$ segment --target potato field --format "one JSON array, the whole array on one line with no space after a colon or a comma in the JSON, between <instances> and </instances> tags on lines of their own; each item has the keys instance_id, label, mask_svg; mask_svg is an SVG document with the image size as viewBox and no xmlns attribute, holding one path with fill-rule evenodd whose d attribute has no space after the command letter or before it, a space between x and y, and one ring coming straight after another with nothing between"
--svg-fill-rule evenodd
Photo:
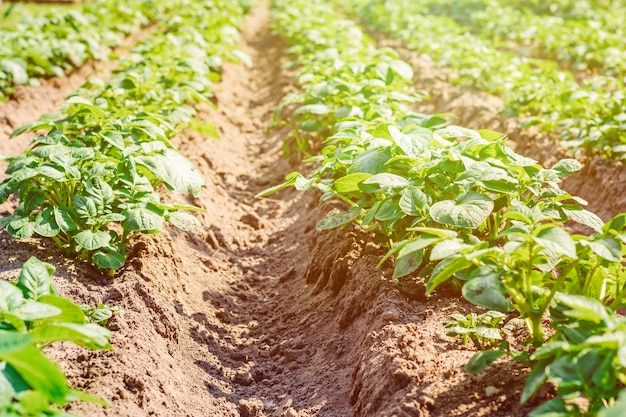
<instances>
[{"instance_id":1,"label":"potato field","mask_svg":"<svg viewBox=\"0 0 626 417\"><path fill-rule=\"evenodd\" d=\"M626 77L626 4L618 0L85 0L54 3L0 2L0 417L223 417L626 417Z\"/></svg>"}]
</instances>

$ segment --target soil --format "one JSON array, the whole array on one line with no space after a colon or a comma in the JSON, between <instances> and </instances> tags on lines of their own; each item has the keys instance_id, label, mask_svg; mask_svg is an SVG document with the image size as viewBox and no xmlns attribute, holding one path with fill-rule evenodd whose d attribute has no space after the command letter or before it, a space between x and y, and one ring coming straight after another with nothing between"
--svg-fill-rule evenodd
<instances>
[{"instance_id":1,"label":"soil","mask_svg":"<svg viewBox=\"0 0 626 417\"><path fill-rule=\"evenodd\" d=\"M282 139L289 131L271 128L272 114L283 96L295 88L294 78L282 69L287 50L281 39L270 34L267 5L262 3L247 18L242 49L253 59L254 67L227 63L216 91L217 109L203 108L201 118L215 122L222 137L217 141L187 130L174 139L180 150L203 171L208 185L199 198L177 197L181 202L193 203L206 210L198 216L204 225L203 233L193 235L171 228L157 235L142 236L134 244L129 264L112 279L75 260L64 258L55 246L42 239L15 240L0 232L0 279L15 279L22 264L32 255L55 265L59 292L79 303L103 303L123 309L111 321L113 351L92 352L64 343L47 351L63 367L72 385L108 400L110 408L74 403L68 411L91 417L117 416L366 417L523 416L552 394L546 388L523 407L518 402L528 370L512 362L500 361L479 376L471 376L461 369L475 351L446 336L443 324L450 313L473 311L470 305L444 292L427 297L422 284L411 279L391 280L391 265L375 268L383 252L367 233L355 227L323 232L315 231L315 223L339 206L335 203L318 203L319 195L287 189L269 198L254 200L255 193L280 182L287 172L308 167L282 157ZM414 56L418 86L427 87L434 99L423 111L459 113L461 125L514 132L515 145L544 162L559 154L551 138L516 130L498 116L494 99L448 83L433 65L428 72ZM568 185L588 194L593 208L607 214L621 207L622 199L610 192L625 181L621 167L609 162L593 163ZM7 132L18 126L11 120L15 112L34 118L40 112L52 110L75 86L69 77L28 92L19 92L16 99L0 106L0 124ZM14 151L13 142L0 139L0 155ZM12 202L0 206L0 213L10 211Z\"/></svg>"}]
</instances>

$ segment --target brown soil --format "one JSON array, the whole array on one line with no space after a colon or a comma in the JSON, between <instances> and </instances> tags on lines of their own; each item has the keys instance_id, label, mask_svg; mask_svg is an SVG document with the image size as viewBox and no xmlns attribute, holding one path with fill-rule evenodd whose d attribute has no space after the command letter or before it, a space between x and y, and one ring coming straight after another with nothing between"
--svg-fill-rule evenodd
<instances>
[{"instance_id":1,"label":"brown soil","mask_svg":"<svg viewBox=\"0 0 626 417\"><path fill-rule=\"evenodd\" d=\"M196 236L173 229L137 239L128 265L113 278L103 276L88 266L64 257L51 243L35 239L17 241L0 232L0 278L15 279L22 264L33 255L56 265L59 291L79 303L104 303L124 309L112 322L114 352L90 352L65 343L48 351L66 370L72 385L109 400L109 409L86 404L73 404L69 411L89 417L183 416L302 417L365 417L524 416L550 393L544 392L525 407L518 404L527 369L503 360L478 377L468 375L461 369L474 352L446 336L442 324L454 311L469 312L472 308L457 297L440 294L425 298L423 286L410 280L392 281L390 267L375 268L382 252L368 234L355 227L318 233L314 224L336 206L331 203L318 204L318 195L286 190L266 199L254 200L255 193L282 180L284 175L297 167L281 157L282 139L288 132L270 128L273 111L286 92L294 88L294 80L280 68L286 46L269 32L267 5L261 5L247 18L242 49L254 59L254 68L226 63L216 95L218 110L204 109L201 116L216 123L223 139L216 141L188 131L175 138L180 148L205 174L207 186L200 198L190 201L206 210L199 215L205 230ZM495 129L502 123L486 104L478 116L472 108L486 99L441 81L428 87L429 92L439 91L457 104L442 108L447 101L436 98L431 111L459 112L462 124ZM58 101L74 87L66 86L42 100L45 90L19 101L18 111L36 117L41 101ZM7 141L1 140L0 153L8 153ZM0 107L0 120L11 112ZM528 136L528 150L537 138ZM4 204L0 212L7 211L12 203Z\"/></svg>"}]
</instances>

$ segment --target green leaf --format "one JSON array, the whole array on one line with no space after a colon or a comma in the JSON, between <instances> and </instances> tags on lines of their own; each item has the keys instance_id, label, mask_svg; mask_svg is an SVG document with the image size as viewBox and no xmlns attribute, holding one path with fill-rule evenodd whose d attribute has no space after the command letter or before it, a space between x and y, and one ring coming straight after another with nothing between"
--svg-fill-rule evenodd
<instances>
[{"instance_id":1,"label":"green leaf","mask_svg":"<svg viewBox=\"0 0 626 417\"><path fill-rule=\"evenodd\" d=\"M57 295L44 295L39 300L40 303L44 303L48 305L53 306L59 310L59 313L51 319L51 321L60 322L85 323L86 319L84 314L81 308L70 300Z\"/></svg>"},{"instance_id":2,"label":"green leaf","mask_svg":"<svg viewBox=\"0 0 626 417\"><path fill-rule=\"evenodd\" d=\"M464 368L468 373L473 374L477 374L481 372L489 366L495 361L506 353L503 349L498 349L496 350L488 350L480 352L474 355L467 363Z\"/></svg>"},{"instance_id":3,"label":"green leaf","mask_svg":"<svg viewBox=\"0 0 626 417\"><path fill-rule=\"evenodd\" d=\"M466 282L462 289L462 293L465 299L474 304L492 310L503 312L507 312L511 310L511 303L506 297L505 289L500 279L500 273L488 272L472 278Z\"/></svg>"},{"instance_id":4,"label":"green leaf","mask_svg":"<svg viewBox=\"0 0 626 417\"><path fill-rule=\"evenodd\" d=\"M433 245L441 241L441 237L424 234L412 239L401 248L399 252L399 257L402 257L409 253L422 250L429 246Z\"/></svg>"},{"instance_id":5,"label":"green leaf","mask_svg":"<svg viewBox=\"0 0 626 417\"><path fill-rule=\"evenodd\" d=\"M204 178L200 171L192 165L190 161L173 149L166 149L163 154L159 154L148 156L140 156L136 158L137 163L142 165L149 169L155 175L162 179L172 191L181 194L191 193L195 198L199 195L202 188L205 184Z\"/></svg>"},{"instance_id":6,"label":"green leaf","mask_svg":"<svg viewBox=\"0 0 626 417\"><path fill-rule=\"evenodd\" d=\"M80 232L74 236L75 242L83 248L91 251L107 246L111 240L111 236L107 233L99 230L95 231L89 230L85 230Z\"/></svg>"},{"instance_id":7,"label":"green leaf","mask_svg":"<svg viewBox=\"0 0 626 417\"><path fill-rule=\"evenodd\" d=\"M25 297L33 300L37 300L44 295L57 294L53 281L51 278L55 268L51 265L43 262L34 257L30 257L23 265L17 282L17 287L21 289Z\"/></svg>"},{"instance_id":8,"label":"green leaf","mask_svg":"<svg viewBox=\"0 0 626 417\"><path fill-rule=\"evenodd\" d=\"M71 232L77 229L78 227L77 223L73 219L69 209L65 208L60 208L54 207L54 218L56 223L62 232L67 233Z\"/></svg>"},{"instance_id":9,"label":"green leaf","mask_svg":"<svg viewBox=\"0 0 626 417\"><path fill-rule=\"evenodd\" d=\"M22 291L15 286L5 281L0 280L0 312L10 312L20 306L24 301L24 297Z\"/></svg>"},{"instance_id":10,"label":"green leaf","mask_svg":"<svg viewBox=\"0 0 626 417\"><path fill-rule=\"evenodd\" d=\"M34 229L35 233L45 237L53 237L57 235L60 231L60 229L56 222L54 218L54 212L52 208L47 207L38 214L35 220L34 225Z\"/></svg>"},{"instance_id":11,"label":"green leaf","mask_svg":"<svg viewBox=\"0 0 626 417\"><path fill-rule=\"evenodd\" d=\"M0 359L9 363L32 388L43 393L53 402L57 404L64 404L66 395L69 391L64 374L56 364L49 359L40 351L34 347L27 347L18 351L7 354L0 352Z\"/></svg>"},{"instance_id":12,"label":"green leaf","mask_svg":"<svg viewBox=\"0 0 626 417\"><path fill-rule=\"evenodd\" d=\"M91 323L83 324L62 322L60 323L49 323L34 329L29 333L35 342L45 345L55 342L62 341L69 341L84 347L91 349L105 349L110 350L112 348L108 341L112 334L109 330L96 324Z\"/></svg>"},{"instance_id":13,"label":"green leaf","mask_svg":"<svg viewBox=\"0 0 626 417\"><path fill-rule=\"evenodd\" d=\"M439 263L437 265L433 271L431 276L428 281L427 286L427 293L431 293L436 287L450 278L456 273L464 269L473 264L462 256L454 258L449 258L445 259Z\"/></svg>"},{"instance_id":14,"label":"green leaf","mask_svg":"<svg viewBox=\"0 0 626 417\"><path fill-rule=\"evenodd\" d=\"M428 200L426 194L422 190L412 185L410 185L402 191L401 197L399 201L399 206L402 211L406 214L412 216L419 216L427 207L427 202Z\"/></svg>"},{"instance_id":15,"label":"green leaf","mask_svg":"<svg viewBox=\"0 0 626 417\"><path fill-rule=\"evenodd\" d=\"M416 157L421 155L428 156L430 155L427 142L419 136L415 135L404 134L395 126L391 125L389 128L389 132L392 137L398 146L401 148L405 155L412 157Z\"/></svg>"},{"instance_id":16,"label":"green leaf","mask_svg":"<svg viewBox=\"0 0 626 417\"><path fill-rule=\"evenodd\" d=\"M579 243L589 246L594 253L602 258L612 262L618 262L622 261L622 253L621 246L620 242L616 239L611 237L612 238L603 238L596 241L582 241Z\"/></svg>"},{"instance_id":17,"label":"green leaf","mask_svg":"<svg viewBox=\"0 0 626 417\"><path fill-rule=\"evenodd\" d=\"M564 177L568 176L574 172L578 171L582 168L582 164L578 160L574 159L564 159L559 161L551 168L557 172L560 177Z\"/></svg>"},{"instance_id":18,"label":"green leaf","mask_svg":"<svg viewBox=\"0 0 626 417\"><path fill-rule=\"evenodd\" d=\"M215 124L213 123L205 122L192 118L189 124L189 128L202 135L217 139L220 137L219 133Z\"/></svg>"},{"instance_id":19,"label":"green leaf","mask_svg":"<svg viewBox=\"0 0 626 417\"><path fill-rule=\"evenodd\" d=\"M368 173L373 175L384 172L386 163L388 162L391 157L390 150L386 147L379 147L377 148L369 149L361 153L355 157L353 162L349 169L349 172L354 173Z\"/></svg>"},{"instance_id":20,"label":"green leaf","mask_svg":"<svg viewBox=\"0 0 626 417\"><path fill-rule=\"evenodd\" d=\"M380 173L374 175L367 179L363 181L363 184L376 184L383 190L388 190L398 188L403 188L409 186L409 181L405 178L395 174L387 173Z\"/></svg>"},{"instance_id":21,"label":"green leaf","mask_svg":"<svg viewBox=\"0 0 626 417\"><path fill-rule=\"evenodd\" d=\"M578 223L589 227L593 229L598 232L601 232L604 226L604 223L600 217L593 213L589 211L578 206L566 204L567 205L563 205L562 209L566 216L572 220Z\"/></svg>"},{"instance_id":22,"label":"green leaf","mask_svg":"<svg viewBox=\"0 0 626 417\"><path fill-rule=\"evenodd\" d=\"M307 104L309 105L304 105L300 107L294 111L294 115L303 114L310 114L323 115L327 114L331 111L330 107L324 104Z\"/></svg>"},{"instance_id":23,"label":"green leaf","mask_svg":"<svg viewBox=\"0 0 626 417\"><path fill-rule=\"evenodd\" d=\"M20 218L10 222L5 229L10 236L20 239L29 238L34 234L36 224L28 218Z\"/></svg>"},{"instance_id":24,"label":"green leaf","mask_svg":"<svg viewBox=\"0 0 626 417\"><path fill-rule=\"evenodd\" d=\"M626 390L622 389L620 392L618 399L615 404L611 407L604 408L599 411L598 417L622 417L626 415Z\"/></svg>"},{"instance_id":25,"label":"green leaf","mask_svg":"<svg viewBox=\"0 0 626 417\"><path fill-rule=\"evenodd\" d=\"M401 277L405 276L413 272L418 269L421 264L423 260L422 252L414 251L396 260L392 279L397 279Z\"/></svg>"},{"instance_id":26,"label":"green leaf","mask_svg":"<svg viewBox=\"0 0 626 417\"><path fill-rule=\"evenodd\" d=\"M124 213L126 217L122 224L125 230L137 230L141 231L160 230L163 228L164 217L160 214L153 211L145 207L139 207L128 210Z\"/></svg>"},{"instance_id":27,"label":"green leaf","mask_svg":"<svg viewBox=\"0 0 626 417\"><path fill-rule=\"evenodd\" d=\"M182 230L192 232L198 234L202 232L203 228L201 222L194 216L188 213L182 212L177 211L168 213L166 219L176 227Z\"/></svg>"},{"instance_id":28,"label":"green leaf","mask_svg":"<svg viewBox=\"0 0 626 417\"><path fill-rule=\"evenodd\" d=\"M485 195L473 192L467 192L459 196L456 201L450 200L446 200L440 201L432 205L430 209L430 214L433 219L439 223L455 227L468 228L474 229L481 225L492 212L494 205L493 200Z\"/></svg>"},{"instance_id":29,"label":"green leaf","mask_svg":"<svg viewBox=\"0 0 626 417\"><path fill-rule=\"evenodd\" d=\"M126 259L126 255L114 250L108 249L104 251L98 251L94 253L93 258L94 264L99 268L103 269L116 270L124 266Z\"/></svg>"},{"instance_id":30,"label":"green leaf","mask_svg":"<svg viewBox=\"0 0 626 417\"><path fill-rule=\"evenodd\" d=\"M99 212L97 202L92 198L81 195L75 195L73 198L73 207L81 218L93 218L97 217Z\"/></svg>"},{"instance_id":31,"label":"green leaf","mask_svg":"<svg viewBox=\"0 0 626 417\"><path fill-rule=\"evenodd\" d=\"M332 214L324 219L320 220L316 225L316 229L320 231L332 229L349 223L359 217L361 211L359 207L355 207L348 211L344 211Z\"/></svg>"},{"instance_id":32,"label":"green leaf","mask_svg":"<svg viewBox=\"0 0 626 417\"><path fill-rule=\"evenodd\" d=\"M397 201L393 199L389 198L382 201L382 203L376 213L375 218L380 221L386 221L388 222L396 220L404 216L403 212L401 211Z\"/></svg>"},{"instance_id":33,"label":"green leaf","mask_svg":"<svg viewBox=\"0 0 626 417\"><path fill-rule=\"evenodd\" d=\"M549 224L539 228L539 232L536 232L535 241L544 247L560 255L567 256L572 259L577 259L576 247L575 243L570 234L559 227L555 225Z\"/></svg>"},{"instance_id":34,"label":"green leaf","mask_svg":"<svg viewBox=\"0 0 626 417\"><path fill-rule=\"evenodd\" d=\"M390 68L396 73L406 80L413 80L413 69L409 64L402 60L394 60L389 63Z\"/></svg>"},{"instance_id":35,"label":"green leaf","mask_svg":"<svg viewBox=\"0 0 626 417\"><path fill-rule=\"evenodd\" d=\"M495 131L488 129L479 129L478 132L482 138L491 142L496 141L505 137L505 136L507 136L500 132Z\"/></svg>"},{"instance_id":36,"label":"green leaf","mask_svg":"<svg viewBox=\"0 0 626 417\"><path fill-rule=\"evenodd\" d=\"M330 186L336 191L343 194L353 192L359 191L358 184L367 179L371 177L372 175L368 173L359 172L350 174L339 178L334 181Z\"/></svg>"},{"instance_id":37,"label":"green leaf","mask_svg":"<svg viewBox=\"0 0 626 417\"><path fill-rule=\"evenodd\" d=\"M61 310L53 306L44 303L31 300L26 300L21 306L11 312L16 317L17 317L23 321L31 321L45 319L57 316L61 313Z\"/></svg>"},{"instance_id":38,"label":"green leaf","mask_svg":"<svg viewBox=\"0 0 626 417\"><path fill-rule=\"evenodd\" d=\"M14 331L0 330L0 357L3 355L8 355L26 348L27 347L32 344L33 340L30 335L17 332Z\"/></svg>"},{"instance_id":39,"label":"green leaf","mask_svg":"<svg viewBox=\"0 0 626 417\"><path fill-rule=\"evenodd\" d=\"M26 64L22 60L14 59L7 59L0 60L0 68L10 74L12 79L13 84L22 85L27 83L29 78L26 69Z\"/></svg>"},{"instance_id":40,"label":"green leaf","mask_svg":"<svg viewBox=\"0 0 626 417\"><path fill-rule=\"evenodd\" d=\"M451 257L456 255L464 249L471 247L470 245L465 244L459 239L450 239L439 242L432 248L430 256L430 260L433 261L439 260Z\"/></svg>"},{"instance_id":41,"label":"green leaf","mask_svg":"<svg viewBox=\"0 0 626 417\"><path fill-rule=\"evenodd\" d=\"M520 403L525 404L530 397L536 393L546 381L547 377L545 370L546 363L540 362L534 365L528 377L527 377L523 392L522 393Z\"/></svg>"},{"instance_id":42,"label":"green leaf","mask_svg":"<svg viewBox=\"0 0 626 417\"><path fill-rule=\"evenodd\" d=\"M557 397L543 403L536 408L528 414L528 417L573 417L579 415L579 413L573 413L568 411L566 403L563 398Z\"/></svg>"},{"instance_id":43,"label":"green leaf","mask_svg":"<svg viewBox=\"0 0 626 417\"><path fill-rule=\"evenodd\" d=\"M600 301L579 295L557 293L554 297L557 303L570 308L571 309L564 312L567 316L580 320L584 320L596 323L607 322L609 317L605 306Z\"/></svg>"}]
</instances>

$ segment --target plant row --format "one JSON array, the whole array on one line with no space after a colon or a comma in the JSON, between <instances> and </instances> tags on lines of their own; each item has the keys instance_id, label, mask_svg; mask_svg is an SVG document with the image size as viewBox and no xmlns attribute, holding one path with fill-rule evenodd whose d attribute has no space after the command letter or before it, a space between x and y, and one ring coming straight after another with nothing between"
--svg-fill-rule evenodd
<instances>
[{"instance_id":1,"label":"plant row","mask_svg":"<svg viewBox=\"0 0 626 417\"><path fill-rule=\"evenodd\" d=\"M577 150L582 149L590 156L597 154L607 157L620 159L626 151L626 128L625 97L622 80L610 77L596 77L586 80L580 86L571 72L559 70L557 62L523 57L515 53L503 51L490 41L471 34L463 27L449 17L426 14L418 3L399 0L386 1L351 0L340 5L358 15L371 26L402 40L409 49L433 59L443 66L450 67L458 71L457 82L478 87L484 91L502 96L505 103L504 115L521 117L523 126L538 124L546 131L558 129L564 146Z\"/></svg>"},{"instance_id":2,"label":"plant row","mask_svg":"<svg viewBox=\"0 0 626 417\"><path fill-rule=\"evenodd\" d=\"M152 0L112 1L98 0L83 3L80 10L52 11L40 14L22 13L18 24L0 29L0 101L5 100L15 91L15 85L28 84L37 86L39 78L49 76L62 77L67 71L83 66L87 61L97 59L106 59L111 47L120 44L128 34L148 24L156 22L175 11L167 2Z\"/></svg>"},{"instance_id":3,"label":"plant row","mask_svg":"<svg viewBox=\"0 0 626 417\"><path fill-rule=\"evenodd\" d=\"M300 190L315 188L322 192L322 199L338 198L348 207L318 222L318 229L323 230L355 223L372 231L389 252L381 261L394 257L394 279L410 274L425 279L429 293L442 285L458 289L467 300L479 306L506 313L516 310L528 329L530 345L523 351L513 351L506 341L474 358L467 368L477 372L504 354L534 367L521 400L526 401L548 380L556 384L560 396L539 408L534 415L546 415L548 409L572 416L582 412L593 415L616 400L626 379L626 362L620 358L626 329L615 311L625 305L626 277L624 266L626 214L605 223L581 206L586 202L559 189L558 182L581 167L577 160L565 159L548 169L506 147L504 135L489 130L477 131L446 124L445 116L410 113L405 106L416 99L410 67L388 49L377 50L358 25L339 16L325 1L274 1L273 17L276 30L289 41L304 93L288 97L276 116L300 130L295 145L319 148L312 140L321 141L324 147L309 159L320 165L308 177L296 172L289 174L284 183L264 191L261 197L291 185ZM589 227L591 236L569 234L564 225L571 220ZM542 321L549 312L558 325L549 339L545 336ZM583 396L590 405L583 411L570 399ZM587 379L592 368L594 380Z\"/></svg>"},{"instance_id":4,"label":"plant row","mask_svg":"<svg viewBox=\"0 0 626 417\"><path fill-rule=\"evenodd\" d=\"M62 410L70 401L81 400L106 405L104 401L81 391L71 389L62 370L41 350L54 342L72 342L89 349L106 350L112 349L108 340L112 333L98 323L106 324L112 314L112 310L104 306L93 309L86 306L79 306L58 294L52 279L53 267L32 257L25 263L17 280L12 283L0 280L0 416L9 417L30 416L34 417L57 416L71 416Z\"/></svg>"},{"instance_id":5,"label":"plant row","mask_svg":"<svg viewBox=\"0 0 626 417\"><path fill-rule=\"evenodd\" d=\"M161 192L166 188L176 193L198 195L204 183L203 176L175 147L170 140L180 130L190 127L202 133L216 136L215 126L195 119L194 105L208 101L212 93L212 83L217 80L222 59L235 58L239 35L236 28L240 25L244 11L240 3L217 0L199 1L180 0L168 3L177 13L164 21L164 29L136 45L131 57L122 61L109 83L91 80L73 96L68 99L64 108L55 114L44 115L37 121L18 129L13 136L26 132L41 132L33 140L31 148L19 156L9 158L8 177L0 185L0 201L5 201L16 192L19 200L13 213L0 219L0 224L12 237L23 238L37 235L49 238L66 251L112 273L124 265L130 240L141 233L157 233L167 221L180 229L192 231L202 229L199 221L186 211L199 209L191 205L168 203L162 199Z\"/></svg>"},{"instance_id":6,"label":"plant row","mask_svg":"<svg viewBox=\"0 0 626 417\"><path fill-rule=\"evenodd\" d=\"M544 15L554 15L562 17L569 20L587 20L599 22L603 28L616 31L623 30L623 21L626 16L626 12L623 8L623 4L621 0L557 0L549 2L544 2L540 0L503 0L502 4L510 5L519 9L526 9L530 10L534 13Z\"/></svg>"},{"instance_id":7,"label":"plant row","mask_svg":"<svg viewBox=\"0 0 626 417\"><path fill-rule=\"evenodd\" d=\"M522 53L543 59L552 59L568 65L575 71L591 70L594 72L617 77L626 75L626 46L623 41L625 34L623 28L607 28L600 22L592 20L569 20L557 15L545 16L522 10L495 0L485 0L477 3L473 2L461 7L456 3L446 0L433 0L424 4L430 14L447 15L451 13L454 20L486 39L509 41L513 44L503 42L503 47L518 50Z\"/></svg>"}]
</instances>

